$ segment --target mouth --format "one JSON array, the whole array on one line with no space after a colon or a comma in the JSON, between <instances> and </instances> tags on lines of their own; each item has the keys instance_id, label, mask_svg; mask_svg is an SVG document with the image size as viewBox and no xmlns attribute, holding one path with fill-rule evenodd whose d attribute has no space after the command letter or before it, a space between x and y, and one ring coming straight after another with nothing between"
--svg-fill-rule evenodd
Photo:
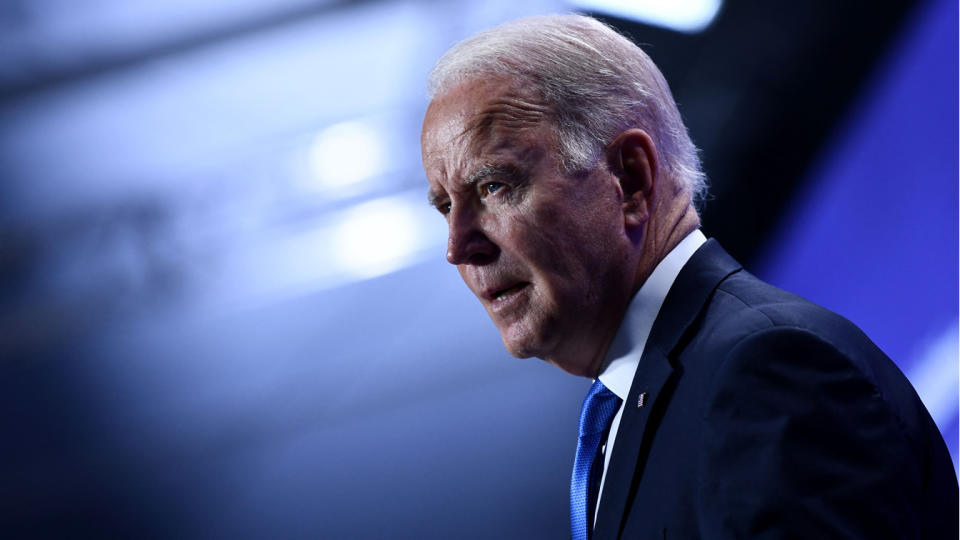
<instances>
[{"instance_id":1,"label":"mouth","mask_svg":"<svg viewBox=\"0 0 960 540\"><path fill-rule=\"evenodd\" d=\"M520 282L507 287L493 290L485 294L486 298L495 305L504 303L515 297L531 284L527 282Z\"/></svg>"}]
</instances>

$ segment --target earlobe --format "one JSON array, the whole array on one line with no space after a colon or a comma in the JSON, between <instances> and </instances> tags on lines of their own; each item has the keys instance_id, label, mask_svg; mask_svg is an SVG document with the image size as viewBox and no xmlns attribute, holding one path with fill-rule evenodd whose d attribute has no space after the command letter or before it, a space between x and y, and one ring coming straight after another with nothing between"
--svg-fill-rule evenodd
<instances>
[{"instance_id":1,"label":"earlobe","mask_svg":"<svg viewBox=\"0 0 960 540\"><path fill-rule=\"evenodd\" d=\"M620 134L608 148L608 161L612 172L618 177L622 194L622 206L626 227L641 227L649 220L657 182L658 160L656 148L650 136L642 129L629 129Z\"/></svg>"}]
</instances>

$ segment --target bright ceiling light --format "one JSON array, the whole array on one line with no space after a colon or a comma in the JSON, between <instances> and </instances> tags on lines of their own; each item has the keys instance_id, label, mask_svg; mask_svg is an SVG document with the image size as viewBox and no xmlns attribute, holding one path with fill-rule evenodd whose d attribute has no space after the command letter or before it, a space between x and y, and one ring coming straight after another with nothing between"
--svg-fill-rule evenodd
<instances>
[{"instance_id":1,"label":"bright ceiling light","mask_svg":"<svg viewBox=\"0 0 960 540\"><path fill-rule=\"evenodd\" d=\"M385 156L382 139L379 132L368 124L360 121L351 121L334 125L322 131L311 144L308 157L311 174L306 187L318 191L348 187L383 172Z\"/></svg>"},{"instance_id":2,"label":"bright ceiling light","mask_svg":"<svg viewBox=\"0 0 960 540\"><path fill-rule=\"evenodd\" d=\"M571 0L571 5L586 10L634 20L644 23L687 33L695 33L703 30L713 21L721 6L723 0Z\"/></svg>"},{"instance_id":3,"label":"bright ceiling light","mask_svg":"<svg viewBox=\"0 0 960 540\"><path fill-rule=\"evenodd\" d=\"M385 274L407 265L412 257L425 246L420 215L422 209L414 207L405 197L388 197L361 204L347 211L333 231L332 246L333 261L342 272L355 278L363 279Z\"/></svg>"}]
</instances>

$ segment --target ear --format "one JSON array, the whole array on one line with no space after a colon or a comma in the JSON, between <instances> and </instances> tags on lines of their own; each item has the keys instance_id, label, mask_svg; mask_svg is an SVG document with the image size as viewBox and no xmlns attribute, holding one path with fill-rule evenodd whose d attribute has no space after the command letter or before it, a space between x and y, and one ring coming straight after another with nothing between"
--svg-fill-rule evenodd
<instances>
[{"instance_id":1,"label":"ear","mask_svg":"<svg viewBox=\"0 0 960 540\"><path fill-rule=\"evenodd\" d=\"M651 137L642 129L632 128L621 133L608 147L608 161L611 171L618 177L623 195L622 207L627 228L643 226L648 220L653 206L655 188L657 183L658 157L656 147Z\"/></svg>"}]
</instances>

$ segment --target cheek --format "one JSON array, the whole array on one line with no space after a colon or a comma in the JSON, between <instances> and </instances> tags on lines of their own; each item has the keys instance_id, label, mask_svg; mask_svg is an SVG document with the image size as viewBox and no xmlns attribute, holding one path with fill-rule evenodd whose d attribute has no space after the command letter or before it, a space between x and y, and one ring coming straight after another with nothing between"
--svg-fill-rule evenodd
<instances>
[{"instance_id":1,"label":"cheek","mask_svg":"<svg viewBox=\"0 0 960 540\"><path fill-rule=\"evenodd\" d=\"M590 318L608 292L623 289L622 281L628 259L625 240L616 220L610 218L610 214L598 218L598 214L580 215L578 220L560 221L551 229L537 229L537 243L545 247L540 268L545 285L542 306L546 312L578 313Z\"/></svg>"},{"instance_id":2,"label":"cheek","mask_svg":"<svg viewBox=\"0 0 960 540\"><path fill-rule=\"evenodd\" d=\"M543 257L549 267L566 276L590 280L597 277L597 273L602 271L619 251L619 238L623 229L618 228L618 222L612 218L610 213L595 212L588 208L577 208L563 214L551 214L549 219L539 220L542 225L534 229L535 242L543 248Z\"/></svg>"},{"instance_id":3,"label":"cheek","mask_svg":"<svg viewBox=\"0 0 960 540\"><path fill-rule=\"evenodd\" d=\"M610 271L610 266L620 260L625 237L619 202L615 196L601 197L594 193L586 194L559 190L533 204L520 207L497 223L496 233L502 247L512 258L526 266L552 287L583 288Z\"/></svg>"},{"instance_id":4,"label":"cheek","mask_svg":"<svg viewBox=\"0 0 960 540\"><path fill-rule=\"evenodd\" d=\"M549 213L532 213L515 216L511 221L511 244L519 258L536 272L543 274L569 274L572 270L567 259L577 242L575 231L570 229L570 222L564 223L559 216Z\"/></svg>"}]
</instances>

